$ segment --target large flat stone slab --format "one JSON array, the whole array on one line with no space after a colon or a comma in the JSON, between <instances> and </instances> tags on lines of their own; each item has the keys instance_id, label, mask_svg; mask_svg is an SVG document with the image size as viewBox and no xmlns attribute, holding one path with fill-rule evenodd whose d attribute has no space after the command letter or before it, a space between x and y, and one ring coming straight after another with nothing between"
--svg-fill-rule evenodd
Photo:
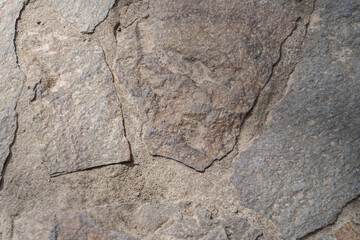
<instances>
[{"instance_id":1,"label":"large flat stone slab","mask_svg":"<svg viewBox=\"0 0 360 240\"><path fill-rule=\"evenodd\" d=\"M89 33L93 32L95 28L99 23L105 19L110 9L114 4L116 0L100 0L102 1L94 0L44 0L64 17L67 21L77 27L81 32L85 33Z\"/></svg>"},{"instance_id":2,"label":"large flat stone slab","mask_svg":"<svg viewBox=\"0 0 360 240\"><path fill-rule=\"evenodd\" d=\"M317 2L303 47L302 59L291 76L289 86L283 98L271 113L261 135L253 142L249 148L238 156L234 165L234 173L230 180L238 190L240 202L245 206L260 212L273 220L279 227L285 239L297 239L334 221L344 205L360 193L360 77L359 18L359 1L323 1Z\"/></svg>"},{"instance_id":3,"label":"large flat stone slab","mask_svg":"<svg viewBox=\"0 0 360 240\"><path fill-rule=\"evenodd\" d=\"M148 10L148 17L134 22L118 34L118 54L115 67L122 88L126 89L135 100L144 117L144 138L152 155L161 156L181 162L201 172L214 161L223 157L233 149L244 116L252 107L259 93L271 75L273 66L279 58L279 51L281 44L295 27L296 15L283 6L272 3L244 3L236 0L224 1L207 0L203 1L184 0L184 1L170 0L165 1L155 0L140 9Z\"/></svg>"},{"instance_id":4,"label":"large flat stone slab","mask_svg":"<svg viewBox=\"0 0 360 240\"><path fill-rule=\"evenodd\" d=\"M21 30L18 37L19 60L27 77L26 85L32 94L29 99L29 108L34 111L32 127L42 147L43 160L51 175L58 175L99 166L130 161L130 152L129 145L124 134L121 106L113 86L113 80L112 75L104 59L103 51L96 43L87 40L64 20L48 15L54 11L49 6L34 6L32 10L24 12L21 23ZM30 16L36 16L35 20Z\"/></svg>"},{"instance_id":5,"label":"large flat stone slab","mask_svg":"<svg viewBox=\"0 0 360 240\"><path fill-rule=\"evenodd\" d=\"M17 126L17 115L15 110L17 102L25 76L18 67L14 41L16 29L16 22L23 7L25 2L24 0L2 0L0 3L0 36L1 34L0 43L0 182L1 182L4 164L10 153L10 146L14 139Z\"/></svg>"}]
</instances>

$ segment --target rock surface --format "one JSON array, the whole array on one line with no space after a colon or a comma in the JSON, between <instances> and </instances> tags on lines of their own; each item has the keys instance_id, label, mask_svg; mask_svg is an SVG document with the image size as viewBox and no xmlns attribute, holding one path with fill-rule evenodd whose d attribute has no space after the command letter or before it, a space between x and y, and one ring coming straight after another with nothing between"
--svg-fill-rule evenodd
<instances>
[{"instance_id":1,"label":"rock surface","mask_svg":"<svg viewBox=\"0 0 360 240\"><path fill-rule=\"evenodd\" d=\"M350 222L348 222L342 227L336 231L335 236L337 240L355 240L360 239L360 232L354 228L353 224Z\"/></svg>"},{"instance_id":2,"label":"rock surface","mask_svg":"<svg viewBox=\"0 0 360 240\"><path fill-rule=\"evenodd\" d=\"M262 233L250 225L245 219L237 218L229 218L229 221L225 221L212 217L211 213L205 209L197 208L192 216L186 216L176 204L162 203L156 204L131 204L109 205L92 208L80 212L68 211L60 211L49 213L30 212L23 215L15 221L14 239L18 240L35 239L42 239L46 236L56 236L58 240L83 239L94 240L98 239L111 240L121 240L152 239L157 240L168 239L221 240L233 239L240 240L256 240ZM144 230L146 234L142 235L138 233L138 238L131 236L134 230Z\"/></svg>"},{"instance_id":3,"label":"rock surface","mask_svg":"<svg viewBox=\"0 0 360 240\"><path fill-rule=\"evenodd\" d=\"M137 240L137 238L130 236L118 231L108 230L103 227L101 222L86 211L75 213L52 213L46 214L35 212L31 212L23 216L15 222L14 239L19 240L45 239L68 240L99 240L97 239L106 240Z\"/></svg>"},{"instance_id":4,"label":"rock surface","mask_svg":"<svg viewBox=\"0 0 360 240\"><path fill-rule=\"evenodd\" d=\"M0 36L1 34L0 43L0 181L1 183L4 165L10 153L10 147L14 139L17 126L17 114L15 110L17 102L25 76L24 75L19 68L17 64L17 57L14 43L16 28L16 22L19 16L21 10L25 4L25 0L4 0L0 2L0 14L1 18L0 25Z\"/></svg>"},{"instance_id":5,"label":"rock surface","mask_svg":"<svg viewBox=\"0 0 360 240\"><path fill-rule=\"evenodd\" d=\"M250 147L239 155L235 162L235 171L230 180L238 190L240 203L271 218L280 228L285 239L297 239L317 229L334 222L342 207L360 193L360 158L359 154L360 138L359 126L360 122L360 73L359 25L355 23L360 21L359 1L317 1L317 10L313 13L307 36L304 43L302 59L292 75L286 94L271 113L260 137L254 140Z\"/></svg>"},{"instance_id":6,"label":"rock surface","mask_svg":"<svg viewBox=\"0 0 360 240\"><path fill-rule=\"evenodd\" d=\"M30 91L29 103L33 111L33 119L39 141L43 146L43 160L51 175L57 175L104 165L130 161L130 149L125 136L120 102L113 87L112 75L105 61L102 49L95 43L87 40L70 27L63 21L63 29L57 29L56 25L60 20L46 16L41 12L37 13L39 21L26 21L25 30L18 38L19 60L27 77L26 85Z\"/></svg>"},{"instance_id":7,"label":"rock surface","mask_svg":"<svg viewBox=\"0 0 360 240\"><path fill-rule=\"evenodd\" d=\"M148 18L134 23L119 34L118 45L118 56L115 67L117 75L123 87L127 89L142 111L144 120L144 138L152 155L161 156L179 161L199 171L204 171L214 160L222 158L234 148L241 124L245 115L252 107L260 91L271 76L273 65L278 61L280 46L294 28L297 15L283 6L271 3L240 3L236 0L223 2L213 0L199 1L188 0L184 1L171 0L167 1L154 0L150 2Z\"/></svg>"},{"instance_id":8,"label":"rock surface","mask_svg":"<svg viewBox=\"0 0 360 240\"><path fill-rule=\"evenodd\" d=\"M109 9L115 4L115 0L100 0L102 1L94 0L44 0L64 17L67 21L77 27L81 32L85 33L89 33L93 32L95 28L99 23L105 19L108 14Z\"/></svg>"},{"instance_id":9,"label":"rock surface","mask_svg":"<svg viewBox=\"0 0 360 240\"><path fill-rule=\"evenodd\" d=\"M329 240L358 238L360 222L359 169L360 110L359 83L359 38L360 6L358 1L301 0L135 0L105 1L0 0L0 153L0 235L0 240L64 239L221 240L273 240L278 239Z\"/></svg>"}]
</instances>

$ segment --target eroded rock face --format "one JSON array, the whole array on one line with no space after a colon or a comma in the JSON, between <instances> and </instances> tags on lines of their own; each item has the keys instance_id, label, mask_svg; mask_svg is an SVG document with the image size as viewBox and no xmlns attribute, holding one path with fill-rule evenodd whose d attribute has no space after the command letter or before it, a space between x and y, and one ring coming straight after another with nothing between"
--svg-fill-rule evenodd
<instances>
[{"instance_id":1,"label":"eroded rock face","mask_svg":"<svg viewBox=\"0 0 360 240\"><path fill-rule=\"evenodd\" d=\"M109 10L114 4L115 0L100 0L102 1L94 0L44 0L64 17L67 21L77 27L81 32L85 33L89 33L93 32L95 28L99 23L105 19L107 15Z\"/></svg>"},{"instance_id":2,"label":"eroded rock face","mask_svg":"<svg viewBox=\"0 0 360 240\"><path fill-rule=\"evenodd\" d=\"M189 216L185 215L181 210L177 204L163 203L156 204L131 204L109 205L101 206L78 212L74 211L61 211L49 213L35 211L23 214L14 223L14 240L39 239L43 239L46 235L52 240L51 236L56 236L58 240L80 239L94 240L98 239L113 240L131 240L142 239L165 240L169 239L220 240L234 239L235 240L256 240L262 233L250 225L245 219L234 217L226 217L227 221L219 218L214 218L206 209L198 208ZM137 234L133 234L134 230Z\"/></svg>"},{"instance_id":3,"label":"eroded rock face","mask_svg":"<svg viewBox=\"0 0 360 240\"><path fill-rule=\"evenodd\" d=\"M26 85L30 91L29 105L33 111L33 126L39 141L43 147L43 160L51 175L57 175L103 165L130 161L130 149L124 133L122 114L120 103L114 90L112 75L106 64L102 49L95 43L85 39L74 29L61 19L47 16L40 8L36 8L38 19L26 19L27 15L25 13L22 28L23 30L18 39L19 59L27 78Z\"/></svg>"},{"instance_id":4,"label":"eroded rock face","mask_svg":"<svg viewBox=\"0 0 360 240\"><path fill-rule=\"evenodd\" d=\"M1 18L0 25L0 36L1 34L0 43L0 182L1 182L4 164L10 152L10 146L14 139L17 126L17 115L15 110L17 102L25 76L24 75L19 68L17 64L17 58L15 50L14 42L16 27L16 21L19 16L21 10L25 4L25 0L2 0L0 3L0 14Z\"/></svg>"},{"instance_id":5,"label":"eroded rock face","mask_svg":"<svg viewBox=\"0 0 360 240\"><path fill-rule=\"evenodd\" d=\"M154 0L149 3L149 18L134 23L118 35L118 56L115 66L117 75L123 88L126 88L136 101L144 116L144 137L152 155L159 155L179 161L201 172L216 159L220 159L233 149L244 115L251 109L258 94L271 75L273 66L278 59L281 44L294 28L297 15L282 6L270 3L261 4L253 3L242 3L238 1L217 1L213 0L199 1L188 0L184 1L171 0L167 1Z\"/></svg>"},{"instance_id":6,"label":"eroded rock face","mask_svg":"<svg viewBox=\"0 0 360 240\"><path fill-rule=\"evenodd\" d=\"M239 155L234 165L235 171L231 179L239 194L239 199L242 204L270 217L280 228L285 239L296 239L333 222L344 205L360 193L360 157L359 153L360 139L359 125L360 121L360 93L359 26L354 23L359 21L359 1L318 1L317 9L312 16L308 34L304 43L302 60L298 65L290 80L291 84L283 98L271 114L261 136L256 139L248 149Z\"/></svg>"}]
</instances>

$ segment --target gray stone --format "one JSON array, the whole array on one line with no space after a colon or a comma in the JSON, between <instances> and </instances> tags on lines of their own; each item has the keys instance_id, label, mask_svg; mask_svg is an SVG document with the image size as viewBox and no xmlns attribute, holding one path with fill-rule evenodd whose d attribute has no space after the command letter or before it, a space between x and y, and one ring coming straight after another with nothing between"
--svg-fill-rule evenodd
<instances>
[{"instance_id":1,"label":"gray stone","mask_svg":"<svg viewBox=\"0 0 360 240\"><path fill-rule=\"evenodd\" d=\"M100 1L96 0L44 0L64 17L67 21L77 27L81 32L85 33L89 33L93 32L95 28L99 23L105 19L107 15L109 10L114 4L116 0L104 0Z\"/></svg>"},{"instance_id":2,"label":"gray stone","mask_svg":"<svg viewBox=\"0 0 360 240\"><path fill-rule=\"evenodd\" d=\"M242 240L257 240L259 237L263 235L263 234L260 230L255 228L245 219L237 217L226 217L225 219L230 231L231 235L231 239Z\"/></svg>"},{"instance_id":3,"label":"gray stone","mask_svg":"<svg viewBox=\"0 0 360 240\"><path fill-rule=\"evenodd\" d=\"M209 232L205 238L205 240L227 240L230 238L228 238L226 233L223 227L219 226Z\"/></svg>"},{"instance_id":4,"label":"gray stone","mask_svg":"<svg viewBox=\"0 0 360 240\"><path fill-rule=\"evenodd\" d=\"M18 37L19 60L27 77L26 85L30 90L31 94L29 107L34 113L33 124L38 140L42 144L43 160L51 175L58 175L99 166L130 161L130 149L124 131L121 107L118 97L114 89L112 75L104 59L103 51L96 43L86 40L64 20L48 16L50 9L43 9L39 7L32 10L44 24L40 25L33 20L23 20L22 30ZM28 16L24 12L24 19Z\"/></svg>"},{"instance_id":5,"label":"gray stone","mask_svg":"<svg viewBox=\"0 0 360 240\"><path fill-rule=\"evenodd\" d=\"M1 34L0 42L0 182L1 182L4 164L10 153L10 147L14 139L17 126L17 115L15 110L17 102L25 76L24 75L19 68L17 64L17 59L14 42L16 27L16 21L18 18L21 10L25 4L25 0L4 0L0 2L0 14L1 18L0 25L0 36Z\"/></svg>"},{"instance_id":6,"label":"gray stone","mask_svg":"<svg viewBox=\"0 0 360 240\"><path fill-rule=\"evenodd\" d=\"M251 109L259 93L270 77L273 66L279 58L279 50L282 43L294 28L297 15L283 6L272 3L246 3L235 0L225 1L208 0L204 1L187 0L183 1L172 0L166 1L154 0L149 3L148 18L139 19L118 34L118 54L115 69L121 85L135 100L142 114L144 122L144 138L152 155L166 157L183 163L201 172L214 161L223 157L233 149L245 114Z\"/></svg>"},{"instance_id":7,"label":"gray stone","mask_svg":"<svg viewBox=\"0 0 360 240\"><path fill-rule=\"evenodd\" d=\"M230 182L238 189L240 203L265 215L274 221L279 227L285 239L295 239L300 238L313 231L334 222L342 207L360 193L360 71L359 25L360 15L359 1L354 0L340 1L323 0L317 2L303 47L302 59L291 76L285 96L281 99L271 113L261 135L253 141L250 147L238 156L234 165L235 170Z\"/></svg>"}]
</instances>

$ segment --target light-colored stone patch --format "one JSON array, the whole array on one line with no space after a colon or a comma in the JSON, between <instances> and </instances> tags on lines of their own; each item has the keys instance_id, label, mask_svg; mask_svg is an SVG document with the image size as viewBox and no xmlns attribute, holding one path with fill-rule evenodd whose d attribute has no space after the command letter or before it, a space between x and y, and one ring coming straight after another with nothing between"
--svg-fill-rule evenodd
<instances>
[{"instance_id":1,"label":"light-colored stone patch","mask_svg":"<svg viewBox=\"0 0 360 240\"><path fill-rule=\"evenodd\" d=\"M89 33L93 32L95 28L99 23L105 19L107 15L109 10L114 4L115 0L61 0L44 0L64 17L67 21L77 27L81 32L85 33Z\"/></svg>"},{"instance_id":2,"label":"light-colored stone patch","mask_svg":"<svg viewBox=\"0 0 360 240\"><path fill-rule=\"evenodd\" d=\"M0 182L1 182L4 164L10 153L10 147L14 139L17 126L17 115L15 110L17 102L25 76L18 67L14 43L16 27L16 22L19 16L21 10L25 4L25 0L2 0L0 3L0 51Z\"/></svg>"},{"instance_id":3,"label":"light-colored stone patch","mask_svg":"<svg viewBox=\"0 0 360 240\"><path fill-rule=\"evenodd\" d=\"M95 43L84 38L63 20L48 16L45 12L52 12L48 9L35 8L37 19L26 19L26 13L22 25L23 30L18 39L19 59L27 78L26 85L30 91L29 104L33 111L33 122L37 137L43 148L43 160L51 175L57 175L104 165L130 161L130 150L124 131L121 106L114 89L112 75L106 64L102 49Z\"/></svg>"}]
</instances>

